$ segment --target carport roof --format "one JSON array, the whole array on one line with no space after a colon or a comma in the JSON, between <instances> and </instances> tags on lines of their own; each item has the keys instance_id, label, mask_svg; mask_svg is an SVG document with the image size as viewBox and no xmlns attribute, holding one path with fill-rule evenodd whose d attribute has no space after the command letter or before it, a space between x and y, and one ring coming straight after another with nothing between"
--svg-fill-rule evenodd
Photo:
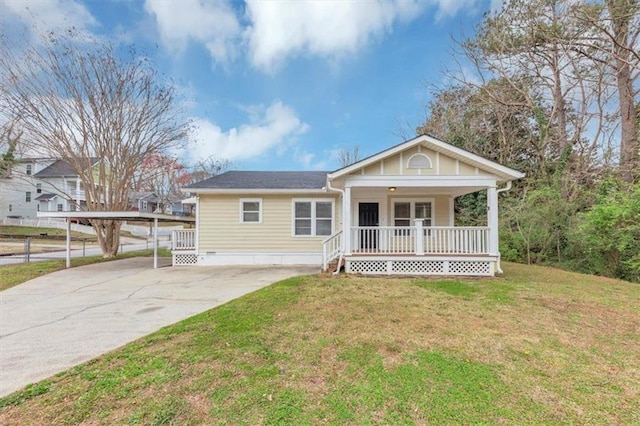
<instances>
[{"instance_id":1,"label":"carport roof","mask_svg":"<svg viewBox=\"0 0 640 426\"><path fill-rule=\"evenodd\" d=\"M38 212L36 217L57 218L92 219L117 220L122 220L153 221L157 219L160 222L164 221L179 222L195 222L195 218L191 217L185 217L163 214L151 213L135 211L71 211L59 212Z\"/></svg>"}]
</instances>

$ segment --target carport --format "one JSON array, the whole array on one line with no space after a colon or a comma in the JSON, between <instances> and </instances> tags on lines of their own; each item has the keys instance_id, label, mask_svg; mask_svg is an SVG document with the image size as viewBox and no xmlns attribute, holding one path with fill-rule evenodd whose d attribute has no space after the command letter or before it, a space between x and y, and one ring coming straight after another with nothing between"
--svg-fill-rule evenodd
<instances>
[{"instance_id":1,"label":"carport","mask_svg":"<svg viewBox=\"0 0 640 426\"><path fill-rule=\"evenodd\" d=\"M154 223L153 231L154 269L158 267L157 253L158 249L158 222L176 222L195 223L195 218L191 217L185 217L163 214L150 213L135 211L67 211L63 212L37 212L37 218L62 218L66 220L66 268L70 268L71 252L71 220L82 219L110 220L119 221L134 220Z\"/></svg>"}]
</instances>

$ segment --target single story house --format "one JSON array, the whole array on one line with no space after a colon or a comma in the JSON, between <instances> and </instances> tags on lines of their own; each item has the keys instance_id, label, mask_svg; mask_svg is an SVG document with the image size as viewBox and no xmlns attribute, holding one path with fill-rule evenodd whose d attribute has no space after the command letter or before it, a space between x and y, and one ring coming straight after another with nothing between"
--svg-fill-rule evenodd
<instances>
[{"instance_id":1,"label":"single story house","mask_svg":"<svg viewBox=\"0 0 640 426\"><path fill-rule=\"evenodd\" d=\"M499 272L498 219L498 193L510 189L512 181L524 177L522 173L424 134L333 172L286 172L230 171L183 188L196 198L196 227L192 230L175 231L173 256L174 264L222 265L241 264L316 264L326 270L333 264L337 267L344 265L347 273L425 275L468 275L491 276ZM460 195L486 190L488 207L486 226L468 227L454 226L454 199Z\"/></svg>"}]
</instances>

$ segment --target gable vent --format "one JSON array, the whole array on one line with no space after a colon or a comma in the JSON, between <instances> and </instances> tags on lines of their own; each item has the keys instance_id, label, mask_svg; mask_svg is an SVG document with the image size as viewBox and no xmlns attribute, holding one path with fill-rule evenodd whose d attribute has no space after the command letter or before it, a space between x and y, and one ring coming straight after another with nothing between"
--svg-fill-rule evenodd
<instances>
[{"instance_id":1,"label":"gable vent","mask_svg":"<svg viewBox=\"0 0 640 426\"><path fill-rule=\"evenodd\" d=\"M430 158L426 155L422 153L416 153L409 158L407 162L407 168L412 169L432 169L432 162Z\"/></svg>"}]
</instances>

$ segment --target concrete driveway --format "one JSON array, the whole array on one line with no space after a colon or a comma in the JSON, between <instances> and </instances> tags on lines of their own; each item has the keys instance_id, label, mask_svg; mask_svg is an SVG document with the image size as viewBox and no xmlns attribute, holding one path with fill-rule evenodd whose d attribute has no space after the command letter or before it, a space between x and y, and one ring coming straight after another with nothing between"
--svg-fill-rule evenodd
<instances>
[{"instance_id":1,"label":"concrete driveway","mask_svg":"<svg viewBox=\"0 0 640 426\"><path fill-rule=\"evenodd\" d=\"M293 276L319 272L318 266L293 266L167 267L154 270L150 258L132 258L64 270L41 277L7 290L0 292L0 396L4 396L27 385L79 364L168 325L214 307L275 282Z\"/></svg>"}]
</instances>

